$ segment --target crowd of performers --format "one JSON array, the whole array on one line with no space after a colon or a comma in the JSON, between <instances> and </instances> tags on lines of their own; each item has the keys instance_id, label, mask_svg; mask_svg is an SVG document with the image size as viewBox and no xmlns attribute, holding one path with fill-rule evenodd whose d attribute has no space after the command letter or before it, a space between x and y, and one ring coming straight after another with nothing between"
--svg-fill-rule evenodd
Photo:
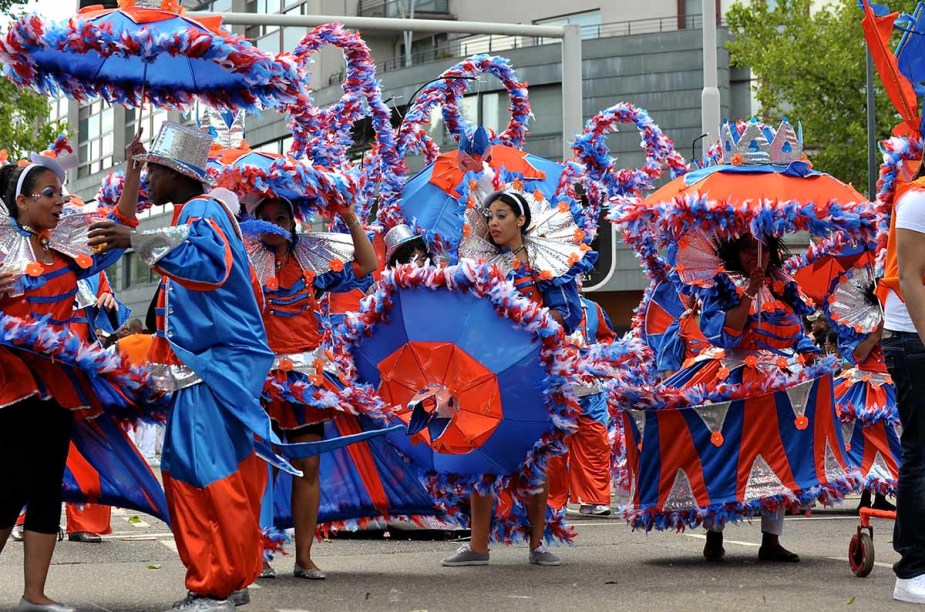
<instances>
[{"instance_id":1,"label":"crowd of performers","mask_svg":"<svg viewBox=\"0 0 925 612\"><path fill-rule=\"evenodd\" d=\"M431 520L472 530L470 540L441 562L448 567L488 564L490 543L528 542L530 564L560 565L547 543L571 541L576 533L564 522L568 502L585 514L609 514L614 483L628 494L623 515L638 530L706 528L705 559L723 561L726 524L761 517L763 562L797 562L800 556L781 545L784 516L869 490L881 506L895 491L901 453L894 387L884 365L882 309L873 295L884 253L889 281L888 214L836 178L811 168L796 130L785 120L776 130L755 121L724 125L712 155L688 167L645 112L622 102L597 114L573 143L574 158L561 164L525 153L528 94L505 59L481 55L466 59L426 87L394 132L359 37L337 26L321 26L296 50L299 61L326 43L343 47L348 61L350 95L330 109L314 110L303 98L283 105L296 139L289 156L252 151L242 137L241 115L204 112L203 128L166 122L147 149L138 134L128 146L124 172L108 176L93 207L68 198L61 148L0 169L0 330L0 550L24 508L25 587L19 610L67 611L44 592L63 501L123 506L150 512L168 521L185 567L187 595L173 609L230 610L249 601L248 585L275 575L274 558L294 529L294 576L314 581L327 578L312 556L312 542L321 532L362 527L374 519ZM627 335L619 339L603 308L581 294L581 278L597 261L591 246L604 207L652 280ZM129 249L161 278L146 320L154 333L144 361L98 346L97 318L115 310L102 272ZM469 79L483 72L499 77L511 95L512 122L500 133L467 123L458 109ZM165 421L160 484L124 432L135 423ZM647 162L639 170L621 169L606 148L606 135L627 122L638 128ZM360 164L345 157L355 105L372 115L378 142ZM441 154L422 129L438 104L459 148ZM827 319L843 363L820 350L807 331L808 316ZM168 227L139 227L138 210L172 205ZM814 239L806 254L789 254L784 239L801 230ZM403 155L423 153L425 169L407 178ZM306 231L320 217L330 231ZM653 189L667 168L674 180ZM41 430L40 441L21 434Z\"/></svg>"}]
</instances>

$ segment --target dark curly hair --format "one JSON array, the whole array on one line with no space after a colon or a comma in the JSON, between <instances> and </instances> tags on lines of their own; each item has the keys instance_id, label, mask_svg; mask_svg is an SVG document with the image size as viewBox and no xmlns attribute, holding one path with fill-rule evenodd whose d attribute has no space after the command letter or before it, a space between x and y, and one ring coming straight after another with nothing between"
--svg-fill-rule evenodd
<instances>
[{"instance_id":1,"label":"dark curly hair","mask_svg":"<svg viewBox=\"0 0 925 612\"><path fill-rule=\"evenodd\" d=\"M739 258L740 251L744 249L749 240L757 240L750 234L746 234L737 238L721 241L718 247L718 255L722 261L726 271L743 273L747 274L748 271L743 270ZM763 237L766 245L761 248L766 248L769 254L769 269L780 269L791 254L781 238L767 235Z\"/></svg>"},{"instance_id":2,"label":"dark curly hair","mask_svg":"<svg viewBox=\"0 0 925 612\"><path fill-rule=\"evenodd\" d=\"M0 197L6 205L10 216L14 218L18 218L18 208L16 204L16 196L24 194L31 194L43 172L50 172L50 170L41 167L34 169L27 174L19 193L15 193L17 183L20 177L25 170L25 166L21 167L14 164L10 164L0 168Z\"/></svg>"}]
</instances>

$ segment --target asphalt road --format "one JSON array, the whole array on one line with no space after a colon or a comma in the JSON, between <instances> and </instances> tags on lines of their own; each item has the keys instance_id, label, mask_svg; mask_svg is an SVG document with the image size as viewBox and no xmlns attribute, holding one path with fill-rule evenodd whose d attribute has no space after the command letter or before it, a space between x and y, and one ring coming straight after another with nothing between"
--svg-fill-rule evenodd
<instances>
[{"instance_id":1,"label":"asphalt road","mask_svg":"<svg viewBox=\"0 0 925 612\"><path fill-rule=\"evenodd\" d=\"M406 611L471 610L753 610L875 610L909 607L891 600L894 577L889 565L898 558L891 546L891 521L874 522L877 564L869 577L860 580L851 573L847 560L848 544L858 520L848 509L815 511L812 517L787 517L782 543L802 556L802 563L785 565L759 563L756 555L761 533L757 522L726 529L727 562L711 565L702 560L703 533L634 533L619 518L573 518L579 532L575 546L555 549L563 561L562 567L544 568L527 564L527 547L494 547L489 567L442 568L438 562L458 546L454 541L405 539L396 530L386 539L380 531L360 538L339 538L316 543L315 560L329 575L323 583L292 578L293 556L278 558L274 563L280 577L254 586L248 612L370 610ZM183 595L183 569L166 525L146 516L133 523L131 514L116 510L113 519L113 533L101 544L59 543L50 573L48 594L83 611L163 611ZM14 609L22 591L22 544L10 542L0 557L0 610Z\"/></svg>"}]
</instances>

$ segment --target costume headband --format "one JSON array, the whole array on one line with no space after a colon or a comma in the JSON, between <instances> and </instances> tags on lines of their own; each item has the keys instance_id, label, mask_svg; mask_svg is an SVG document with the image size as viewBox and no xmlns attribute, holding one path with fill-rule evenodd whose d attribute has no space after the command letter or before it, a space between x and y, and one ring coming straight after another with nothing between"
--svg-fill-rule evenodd
<instances>
[{"instance_id":1,"label":"costume headband","mask_svg":"<svg viewBox=\"0 0 925 612\"><path fill-rule=\"evenodd\" d=\"M516 208L520 216L524 216L528 204L524 196L519 192L511 190L502 190L493 192L483 199L483 205L487 208L493 201L500 200Z\"/></svg>"},{"instance_id":2,"label":"costume headband","mask_svg":"<svg viewBox=\"0 0 925 612\"><path fill-rule=\"evenodd\" d=\"M51 171L58 178L62 185L66 182L66 172L61 164L53 158L31 152L30 157L31 162L24 167L19 176L14 194L14 198L20 194L27 176L34 168L39 167Z\"/></svg>"}]
</instances>

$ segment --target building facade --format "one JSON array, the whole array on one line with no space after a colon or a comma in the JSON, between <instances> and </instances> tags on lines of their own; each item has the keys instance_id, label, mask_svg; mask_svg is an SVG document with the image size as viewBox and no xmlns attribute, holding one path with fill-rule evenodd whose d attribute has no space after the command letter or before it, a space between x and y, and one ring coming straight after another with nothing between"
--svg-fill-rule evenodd
<instances>
[{"instance_id":1,"label":"building facade","mask_svg":"<svg viewBox=\"0 0 925 612\"><path fill-rule=\"evenodd\" d=\"M691 155L694 140L701 136L702 44L701 0L651 0L645 3L574 0L566 7L552 0L361 0L211 0L206 2L184 1L188 11L232 12L338 15L560 25L577 23L582 29L584 119L621 100L646 109L687 158ZM533 116L525 150L550 159L562 159L561 52L559 41L527 37L379 32L361 32L375 59L384 94L401 114L416 89L467 55L485 52L509 57L521 80L528 82ZM140 112L97 102L77 105L72 100L67 111L81 164L70 180L70 190L92 200L101 181L115 164L141 121L149 140L166 119L194 121L196 117L147 108ZM647 283L636 260L605 222L597 248L602 252L600 268L585 281L586 291L608 311L617 326L625 329ZM730 69L725 44L729 34L720 26L718 34L719 80L723 117L743 118L753 113L748 71ZM130 253L109 272L120 295L142 318L155 286L151 272ZM473 120L480 116L486 127L503 128L509 117L505 92L494 78L485 78L472 88L480 94L467 96L463 110ZM316 104L329 105L340 97L345 64L339 49L324 49L314 59L310 84ZM252 148L283 153L291 142L284 117L269 112L247 120L247 138ZM259 26L234 28L255 42L258 47L272 53L294 49L308 29ZM638 167L643 161L635 128L629 126L609 138L609 146L623 167ZM431 126L431 136L444 147L454 146L437 116ZM143 224L154 226L168 223L169 211L146 215ZM358 130L357 155L367 146L362 130ZM721 13L727 8L727 0L716 0Z\"/></svg>"}]
</instances>

